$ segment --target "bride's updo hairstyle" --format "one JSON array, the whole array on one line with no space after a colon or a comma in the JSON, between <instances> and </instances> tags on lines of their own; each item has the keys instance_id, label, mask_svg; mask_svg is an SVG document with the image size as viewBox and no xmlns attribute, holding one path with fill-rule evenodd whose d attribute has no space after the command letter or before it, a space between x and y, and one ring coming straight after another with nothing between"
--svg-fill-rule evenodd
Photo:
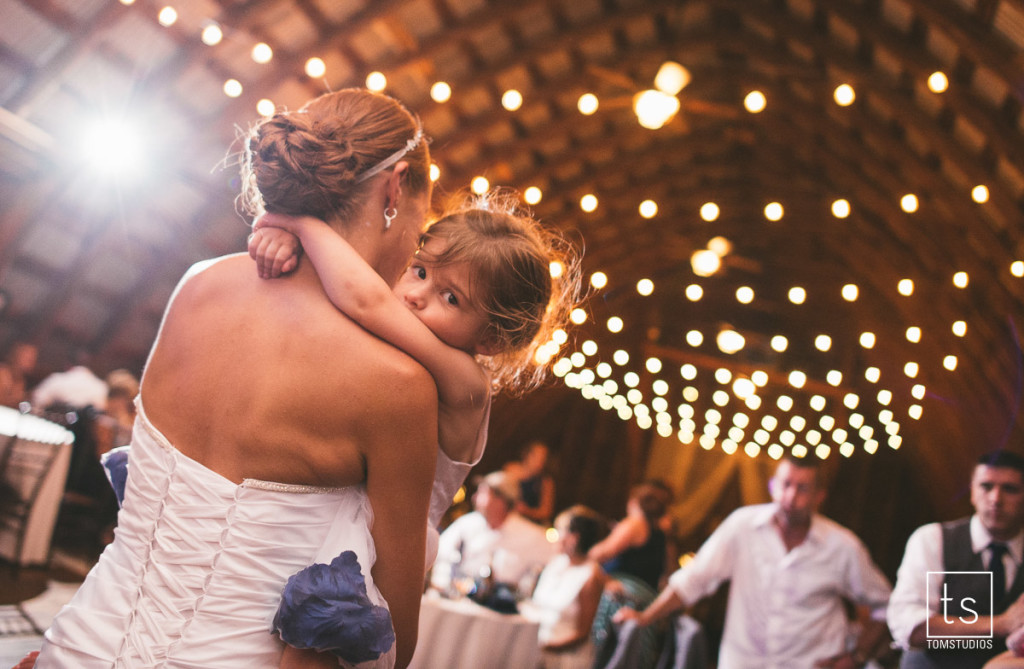
<instances>
[{"instance_id":1,"label":"bride's updo hairstyle","mask_svg":"<svg viewBox=\"0 0 1024 669\"><path fill-rule=\"evenodd\" d=\"M255 216L264 211L283 214L315 216L333 225L345 225L363 204L374 177L401 160L410 164L402 185L410 194L420 194L429 187L429 152L418 120L396 99L364 89L350 88L322 95L308 102L298 111L281 111L256 123L246 135L242 175L241 206L248 215Z\"/></svg>"}]
</instances>

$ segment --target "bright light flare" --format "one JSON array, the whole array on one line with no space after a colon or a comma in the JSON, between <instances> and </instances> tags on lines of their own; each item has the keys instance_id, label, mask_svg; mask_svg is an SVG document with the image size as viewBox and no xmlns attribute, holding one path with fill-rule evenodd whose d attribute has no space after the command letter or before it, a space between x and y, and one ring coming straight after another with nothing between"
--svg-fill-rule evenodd
<instances>
[{"instance_id":1,"label":"bright light flare","mask_svg":"<svg viewBox=\"0 0 1024 669\"><path fill-rule=\"evenodd\" d=\"M84 131L81 149L83 157L99 172L104 175L122 178L137 174L143 166L142 157L144 150L142 142L143 134L132 124L122 119L115 120L109 119L96 122Z\"/></svg>"}]
</instances>

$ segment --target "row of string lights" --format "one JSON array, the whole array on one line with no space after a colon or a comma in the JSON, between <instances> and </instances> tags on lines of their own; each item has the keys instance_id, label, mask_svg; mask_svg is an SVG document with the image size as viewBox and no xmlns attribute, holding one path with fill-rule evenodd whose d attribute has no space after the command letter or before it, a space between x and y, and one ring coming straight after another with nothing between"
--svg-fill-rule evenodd
<instances>
[{"instance_id":1,"label":"row of string lights","mask_svg":"<svg viewBox=\"0 0 1024 669\"><path fill-rule=\"evenodd\" d=\"M713 369L702 370L690 363L681 364L674 378L662 376L669 368L655 355L635 364L625 347L615 349L606 361L594 339L585 340L573 351L563 350L571 337L562 330L536 351L536 363L551 366L555 376L624 420L634 420L643 429L655 428L661 437L677 436L682 443L698 442L706 450L718 445L729 454L742 450L752 458L763 452L777 459L788 449L798 457L813 451L817 457L828 458L834 447L846 458L855 453L854 439L859 438L865 451L873 454L883 441L894 450L901 445L900 424L891 405L896 391L881 384L882 370L877 366L866 366L862 377L879 388L869 402L856 392L841 392L840 387L850 382L839 369L831 369L821 381L812 380L801 370L777 373L774 379L767 370L738 371L725 362ZM635 93L632 107L641 126L656 130L672 120L681 107L678 95L691 79L684 66L670 61L663 64L656 75L653 88ZM690 258L695 277L713 277L732 247L725 237L714 237ZM747 344L741 332L725 327L716 333L688 330L684 340L695 349L712 339L725 356L734 355ZM203 22L199 39L210 48L223 42L227 29L212 18ZM912 383L904 415L915 420L923 415L924 383ZM754 89L744 97L743 108L751 114L759 114L769 106L765 93ZM430 88L430 98L437 104L449 103L454 91L449 83L437 80ZM848 107L856 101L855 88L843 82L832 91L835 104ZM577 98L578 113L589 116L598 112L601 100L589 91ZM328 76L325 61L316 56L305 60L305 75L316 80ZM522 92L512 89L503 92L500 105L513 113L525 103ZM253 61L264 65L274 58L272 46L260 41L250 48ZM775 397L776 415L757 392L770 384L790 388ZM364 79L367 89L382 92L389 86L384 72L372 72ZM935 95L947 91L949 83L945 73L935 71L926 82ZM783 220L786 211L780 202L771 202L764 206L764 217L771 222ZM853 208L847 199L835 199L830 211L837 220L849 217ZM160 8L155 19L167 28L179 19L173 5ZM600 207L597 194L586 192L578 201L582 212L593 213ZM525 203L536 206L544 196L540 187L531 184L521 191ZM721 215L717 204L708 201L699 210L700 219L712 223ZM638 205L639 216L649 220L658 216L658 204L649 198ZM919 210L918 196L908 192L900 198L900 208L909 215ZM735 290L736 301L745 306L755 301L756 291L748 285ZM611 334L621 333L629 328L621 316L611 315L604 325ZM244 84L233 78L223 82L224 95L234 98L241 96ZM826 354L832 347L831 335L820 333L813 336L813 347ZM713 406L697 416L698 399L703 395L697 381L704 381ZM988 187L980 183L971 189L970 198L979 205L989 201ZM793 305L801 305L807 298L806 288L793 285L786 296ZM876 347L877 335L866 330L858 335L858 346L868 350ZM598 291L605 289L611 280L598 270L590 275L590 284ZM910 359L901 368L905 378L916 380L922 365ZM278 109L273 101L264 97L256 103L257 112L267 117ZM700 283L692 283L685 288L685 298L696 303L704 295ZM655 291L654 281L644 278L636 284L636 293L645 298ZM492 186L483 175L471 179L471 191L484 194ZM858 299L859 288L850 282L842 287L841 298L849 303ZM769 346L779 354L790 346L787 336L772 335ZM580 327L593 317L580 307L572 312L571 321ZM899 294L908 297L914 293L913 279L903 278L896 287ZM960 270L950 277L955 288L966 288L970 277ZM949 326L955 337L965 337L968 323L959 319ZM910 325L904 334L908 342L918 343L922 335L920 327ZM668 398L671 388L683 384L673 417ZM956 353L948 353L941 365L951 372L958 366ZM1024 277L1024 261L1017 260L1008 267L1013 276ZM733 403L731 425L725 427L723 414ZM438 181L441 167L431 165L431 178ZM807 414L800 408L794 396L806 399ZM870 402L878 408L872 416L865 412ZM557 277L563 268L552 266L552 275ZM647 393L639 387L650 378ZM135 0L119 0L124 5L134 4Z\"/></svg>"},{"instance_id":2,"label":"row of string lights","mask_svg":"<svg viewBox=\"0 0 1024 669\"><path fill-rule=\"evenodd\" d=\"M588 339L576 350L558 355L565 336L538 351L538 363L555 359L553 370L568 386L579 389L582 395L645 429L654 427L663 438L675 434L682 443L698 442L706 450L719 445L731 455L741 449L752 458L763 452L775 459L788 449L800 458L810 452L824 459L836 448L845 458L855 453L854 435L862 441L864 452L875 453L882 441L895 450L902 444L901 425L892 406L899 392L905 395L902 412L909 419L921 420L927 389L919 377L927 367L916 360L906 360L895 373L886 372L892 383L890 388L882 384L883 370L877 365L867 365L859 373L878 390L871 397L841 388L856 381L837 369L828 370L823 380L814 381L802 370L768 372L764 369L738 370L743 364L730 364L727 359L747 346L743 333L727 327L708 333L695 328L685 333L685 342L696 350L712 339L723 356L721 364L701 371L692 362L680 365L675 379L662 374L671 371L662 359L652 355L631 368L631 357L625 347L611 351L610 360L601 358L598 343ZM732 247L730 240L718 235L691 256L691 269L696 280L685 287L682 294L691 302L698 302L705 294L699 279L715 276ZM697 402L703 394L696 383L705 371L714 406L703 413L704 430L698 430ZM811 333L802 345L826 354L834 348L831 334ZM818 297L854 302L862 297L856 283L842 284L838 294ZM870 351L883 344L873 331L854 333L859 348ZM775 397L776 415L757 393L771 382L777 387L789 386ZM892 289L903 298L913 298L916 286L913 278L899 278ZM808 301L808 290L802 286L791 286L786 292L787 301L796 307ZM758 292L744 284L733 291L737 304L752 305ZM949 280L955 289L965 290L971 282L968 271L952 271ZM909 325L902 334L906 342L917 345L926 334L919 325ZM777 333L768 339L771 350L782 355L790 346L789 338ZM621 315L610 315L603 325L611 333L621 333L628 327ZM655 293L655 281L644 277L635 283L635 292L644 298ZM958 339L968 335L968 321L959 318L950 323L948 332ZM708 201L700 209L701 218L711 223L721 214L717 204ZM599 291L609 287L610 278L600 270L590 275L590 284ZM956 371L959 356L952 350L942 357L940 366L949 372ZM666 396L680 383L684 385L674 418ZM774 202L764 209L769 222L783 219L783 205ZM831 209L838 219L849 215L849 202L837 199ZM1011 261L1008 270L1013 277L1024 278L1024 261ZM738 400L740 406L732 408L732 426L722 428L723 412ZM656 213L656 204L648 200L639 210L646 219ZM793 396L806 397L805 414ZM878 409L874 416L865 414L869 402ZM583 324L587 315L579 312L573 322ZM750 413L761 413L760 423L755 423ZM647 394L639 388L649 378Z\"/></svg>"},{"instance_id":3,"label":"row of string lights","mask_svg":"<svg viewBox=\"0 0 1024 669\"><path fill-rule=\"evenodd\" d=\"M637 92L633 98L633 108L641 126L657 130L673 119L680 109L679 93L690 83L691 75L685 67L673 61L665 61L654 76L654 88ZM204 19L198 38L207 46L216 48L232 30L212 18ZM753 89L744 97L743 106L751 114L761 113L767 108L768 100L763 92ZM843 107L852 105L856 99L856 91L850 84L841 83L833 90L833 98L836 104ZM260 65L273 61L274 53L272 46L264 42L255 42L250 49L251 59ZM452 86L444 81L435 81L430 88L431 99L440 105L449 102L453 94ZM314 56L304 62L305 75L316 80L327 76L327 66L322 58ZM599 110L600 100L596 94L588 92L579 96L577 103L578 111L584 115L593 115ZM501 96L501 106L512 113L524 104L524 95L516 89L507 89ZM949 86L948 77L942 71L935 71L927 78L927 87L935 94L945 93ZM161 26L170 27L178 22L178 13L173 5L166 5L157 10L156 19ZM388 84L385 73L374 71L365 76L365 87L381 93ZM245 87L238 79L230 78L223 83L224 94L233 98L240 97ZM540 188L531 185L523 190L523 199L530 205L539 203L543 195ZM256 104L257 113L267 117L275 112L278 106L269 98L262 98ZM916 195L909 193L901 197L900 205L905 212L912 213L919 207ZM597 210L598 202L596 195L586 194L580 198L580 208L587 213ZM980 183L972 189L971 195L974 202L985 203L989 196L988 187ZM833 214L840 219L850 215L850 204L841 198L833 204ZM782 215L780 203L769 203L764 210L768 220L778 220ZM479 176L472 179L471 188L479 194L490 188L487 177ZM641 215L650 218L656 215L658 205L647 199L640 206ZM714 211L715 204L709 203L701 212L705 220L714 220L717 214L705 215L705 208ZM133 5L137 0L118 0L125 5Z\"/></svg>"}]
</instances>

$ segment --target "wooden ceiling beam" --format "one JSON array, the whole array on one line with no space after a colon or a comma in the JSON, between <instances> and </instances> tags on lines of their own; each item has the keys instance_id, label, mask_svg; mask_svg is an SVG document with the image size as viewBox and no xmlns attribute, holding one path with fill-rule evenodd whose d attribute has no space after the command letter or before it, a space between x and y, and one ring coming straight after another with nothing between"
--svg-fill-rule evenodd
<instances>
[{"instance_id":1,"label":"wooden ceiling beam","mask_svg":"<svg viewBox=\"0 0 1024 669\"><path fill-rule=\"evenodd\" d=\"M103 40L104 30L114 23L125 8L119 3L107 3L85 22L77 22L74 17L58 6L51 0L42 0L33 4L34 10L39 11L68 35L68 44L58 51L44 63L37 64L20 88L6 99L5 106L20 117L28 118L42 101L51 95L52 91L60 86L67 73Z\"/></svg>"},{"instance_id":2,"label":"wooden ceiling beam","mask_svg":"<svg viewBox=\"0 0 1024 669\"><path fill-rule=\"evenodd\" d=\"M1019 103L1024 103L1024 74L1020 66L1021 60L1018 54L1011 49L1000 39L996 39L991 30L982 29L969 12L955 5L938 7L929 0L906 0L907 5L920 17L930 25L938 28L958 45L971 59L998 74L1007 85L1008 94L1014 97Z\"/></svg>"}]
</instances>

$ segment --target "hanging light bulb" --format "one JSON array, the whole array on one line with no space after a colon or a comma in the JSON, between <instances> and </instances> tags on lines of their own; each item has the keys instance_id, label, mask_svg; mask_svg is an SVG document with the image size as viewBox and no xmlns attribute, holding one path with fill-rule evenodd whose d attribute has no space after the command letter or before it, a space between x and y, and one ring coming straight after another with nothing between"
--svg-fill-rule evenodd
<instances>
[{"instance_id":1,"label":"hanging light bulb","mask_svg":"<svg viewBox=\"0 0 1024 669\"><path fill-rule=\"evenodd\" d=\"M650 129L659 129L669 122L680 109L680 100L676 97L658 90L650 89L634 95L633 104L634 110L641 126Z\"/></svg>"},{"instance_id":2,"label":"hanging light bulb","mask_svg":"<svg viewBox=\"0 0 1024 669\"><path fill-rule=\"evenodd\" d=\"M691 265L693 272L699 276L712 276L721 266L721 258L711 250L703 249L693 253L691 257Z\"/></svg>"},{"instance_id":3,"label":"hanging light bulb","mask_svg":"<svg viewBox=\"0 0 1024 669\"><path fill-rule=\"evenodd\" d=\"M655 89L672 96L676 95L691 82L691 76L689 72L685 67L678 63L673 61L667 61L661 65L654 81Z\"/></svg>"}]
</instances>

